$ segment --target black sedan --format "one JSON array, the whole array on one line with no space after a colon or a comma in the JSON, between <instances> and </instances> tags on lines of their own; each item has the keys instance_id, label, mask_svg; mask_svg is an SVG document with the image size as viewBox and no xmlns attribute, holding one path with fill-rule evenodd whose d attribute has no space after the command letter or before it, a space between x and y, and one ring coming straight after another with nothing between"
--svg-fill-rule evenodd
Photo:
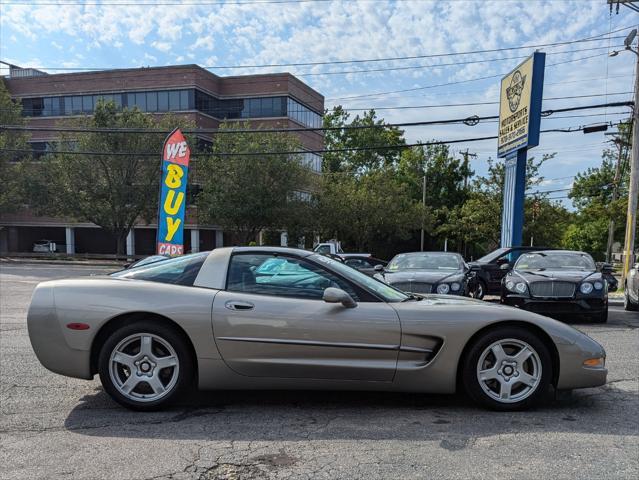
<instances>
[{"instance_id":1,"label":"black sedan","mask_svg":"<svg viewBox=\"0 0 639 480\"><path fill-rule=\"evenodd\" d=\"M608 285L601 272L597 271L595 263L590 255L583 252L559 250L547 250L525 253L521 255L510 272L503 278L502 285L501 303L553 317L574 316L578 317L587 316L597 323L607 322L608 310Z\"/></svg>"},{"instance_id":2,"label":"black sedan","mask_svg":"<svg viewBox=\"0 0 639 480\"><path fill-rule=\"evenodd\" d=\"M486 295L500 295L502 280L507 273L511 270L514 263L522 253L533 251L548 250L546 247L515 246L517 247L503 247L489 253L475 261L469 262L468 264L474 274L470 284L471 295L475 298L481 299Z\"/></svg>"},{"instance_id":3,"label":"black sedan","mask_svg":"<svg viewBox=\"0 0 639 480\"><path fill-rule=\"evenodd\" d=\"M456 253L442 252L414 252L398 254L388 263L387 268L377 267L378 272L374 277L405 292L423 294L428 294L432 293L458 295L468 295L469 268L465 263L462 256Z\"/></svg>"}]
</instances>

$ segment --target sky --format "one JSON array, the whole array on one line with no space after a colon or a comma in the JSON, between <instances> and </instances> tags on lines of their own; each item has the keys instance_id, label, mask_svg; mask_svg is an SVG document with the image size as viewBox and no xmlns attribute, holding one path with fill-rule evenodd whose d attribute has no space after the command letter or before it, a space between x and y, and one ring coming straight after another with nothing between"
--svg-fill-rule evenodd
<instances>
[{"instance_id":1,"label":"sky","mask_svg":"<svg viewBox=\"0 0 639 480\"><path fill-rule=\"evenodd\" d=\"M53 74L60 69L140 67L196 63L221 76L289 71L325 96L327 109L342 104L354 116L369 108L378 108L378 116L392 123L496 115L500 76L507 73L535 50L547 52L543 110L632 100L636 57L626 50L611 58L609 52L623 49L623 39L639 22L639 15L627 8L611 12L605 0L444 1L323 0L157 0L0 0L0 59L13 64L43 68ZM545 180L536 190L558 190L549 197L566 196L576 173L599 165L608 137L601 133L576 133L542 133L539 146L529 151L529 155L557 154L540 171ZM485 121L475 126L446 125L405 128L408 142L460 139L496 135L498 123ZM541 129L576 127L604 122L615 123L629 116L629 108L612 108L558 113L542 120ZM453 144L453 150L478 154L471 164L477 174L485 174L488 157L496 157L496 140ZM315 63L319 62L344 62L320 65L303 65L260 68L256 65ZM402 60L356 61L428 55L432 57ZM507 48L499 52L466 53ZM396 109L401 106L417 106L421 108ZM563 45L539 46L572 41Z\"/></svg>"}]
</instances>

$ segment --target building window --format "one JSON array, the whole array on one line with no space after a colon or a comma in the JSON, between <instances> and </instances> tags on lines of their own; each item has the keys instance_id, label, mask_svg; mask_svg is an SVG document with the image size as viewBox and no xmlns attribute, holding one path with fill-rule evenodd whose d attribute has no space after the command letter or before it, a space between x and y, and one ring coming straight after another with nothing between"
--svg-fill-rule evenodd
<instances>
[{"instance_id":1,"label":"building window","mask_svg":"<svg viewBox=\"0 0 639 480\"><path fill-rule=\"evenodd\" d=\"M146 92L146 107L148 112L154 112L158 111L158 93L156 92Z\"/></svg>"},{"instance_id":2,"label":"building window","mask_svg":"<svg viewBox=\"0 0 639 480\"><path fill-rule=\"evenodd\" d=\"M169 92L167 91L161 91L159 92L158 93L158 111L168 111L169 109Z\"/></svg>"},{"instance_id":3,"label":"building window","mask_svg":"<svg viewBox=\"0 0 639 480\"><path fill-rule=\"evenodd\" d=\"M194 109L220 119L241 119L283 117L287 116L301 125L313 128L322 127L322 116L292 98L285 96L249 98L243 99L219 99L197 89L182 89L167 91L149 91L58 97L26 98L22 100L24 116L49 116L89 114L93 113L98 101L113 101L117 107L139 108L142 112L157 112L180 111Z\"/></svg>"}]
</instances>

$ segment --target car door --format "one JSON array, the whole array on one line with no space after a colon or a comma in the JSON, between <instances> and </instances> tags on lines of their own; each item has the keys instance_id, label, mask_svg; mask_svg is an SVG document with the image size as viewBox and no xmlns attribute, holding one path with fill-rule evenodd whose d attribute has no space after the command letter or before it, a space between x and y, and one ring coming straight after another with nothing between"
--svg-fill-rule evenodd
<instances>
[{"instance_id":1,"label":"car door","mask_svg":"<svg viewBox=\"0 0 639 480\"><path fill-rule=\"evenodd\" d=\"M226 289L217 294L213 304L212 317L215 340L222 357L229 367L239 374L258 377L303 378L384 381L392 381L395 372L401 336L398 315L388 304L378 301L360 301L356 308L346 308L340 304L327 303L322 300L323 290L328 287L342 288L359 301L358 288L319 265L305 259L269 253L236 253L230 259Z\"/></svg>"},{"instance_id":2,"label":"car door","mask_svg":"<svg viewBox=\"0 0 639 480\"><path fill-rule=\"evenodd\" d=\"M639 298L639 263L636 263L631 271L629 276L632 296L633 296L635 301Z\"/></svg>"}]
</instances>

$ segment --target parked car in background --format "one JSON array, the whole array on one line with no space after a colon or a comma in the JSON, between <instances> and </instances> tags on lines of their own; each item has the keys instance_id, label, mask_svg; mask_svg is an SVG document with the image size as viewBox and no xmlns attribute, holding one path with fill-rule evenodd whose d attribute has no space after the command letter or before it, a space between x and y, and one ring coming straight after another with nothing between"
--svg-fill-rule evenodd
<instances>
[{"instance_id":1,"label":"parked car in background","mask_svg":"<svg viewBox=\"0 0 639 480\"><path fill-rule=\"evenodd\" d=\"M635 311L639 310L639 263L635 263L633 267L629 272L625 280L624 287L624 308L628 311Z\"/></svg>"},{"instance_id":2,"label":"parked car in background","mask_svg":"<svg viewBox=\"0 0 639 480\"><path fill-rule=\"evenodd\" d=\"M358 270L363 273L372 277L377 273L376 267L379 265L382 267L386 266L388 262L373 257L359 256L348 256L342 261L347 265Z\"/></svg>"},{"instance_id":3,"label":"parked car in background","mask_svg":"<svg viewBox=\"0 0 639 480\"><path fill-rule=\"evenodd\" d=\"M541 250L549 250L544 247L533 247L520 246L516 247L506 247L495 250L477 260L467 263L474 274L470 284L471 296L478 299L482 299L486 295L500 295L501 291L501 282L505 275L509 272L519 256L525 252Z\"/></svg>"},{"instance_id":4,"label":"parked car in background","mask_svg":"<svg viewBox=\"0 0 639 480\"><path fill-rule=\"evenodd\" d=\"M395 255L385 268L376 266L378 272L374 277L402 291L411 293L428 294L432 293L458 295L466 296L469 291L469 269L461 255L449 252L412 252Z\"/></svg>"},{"instance_id":5,"label":"parked car in background","mask_svg":"<svg viewBox=\"0 0 639 480\"><path fill-rule=\"evenodd\" d=\"M332 240L327 242L319 243L313 248L313 252L326 255L338 255L343 258L354 257L369 257L372 255L369 253L346 253L342 250L341 243L335 240Z\"/></svg>"},{"instance_id":6,"label":"parked car in background","mask_svg":"<svg viewBox=\"0 0 639 480\"><path fill-rule=\"evenodd\" d=\"M580 318L586 316L596 323L606 323L608 316L608 285L601 272L597 268L591 256L584 252L560 250L548 250L544 251L528 252L521 255L510 272L503 279L502 286L501 303L553 317L571 316Z\"/></svg>"},{"instance_id":7,"label":"parked car in background","mask_svg":"<svg viewBox=\"0 0 639 480\"><path fill-rule=\"evenodd\" d=\"M618 288L619 282L617 278L613 274L614 269L612 264L603 262L598 262L596 263L598 271L601 271L604 278L608 284L608 292L615 292Z\"/></svg>"},{"instance_id":8,"label":"parked car in background","mask_svg":"<svg viewBox=\"0 0 639 480\"><path fill-rule=\"evenodd\" d=\"M33 245L33 252L40 253L49 253L57 251L57 243L51 240L38 240Z\"/></svg>"},{"instance_id":9,"label":"parked car in background","mask_svg":"<svg viewBox=\"0 0 639 480\"><path fill-rule=\"evenodd\" d=\"M475 401L491 409L512 411L530 407L544 400L551 384L558 390L598 386L606 383L605 351L596 341L568 325L528 312L467 298L435 296L425 297L408 295L327 257L302 250L264 247L225 248L175 258L105 276L47 281L35 287L27 317L29 337L38 359L47 369L62 375L90 380L98 373L105 391L120 404L139 411L164 408L197 385L200 389L275 389L376 390L447 393L463 388Z\"/></svg>"},{"instance_id":10,"label":"parked car in background","mask_svg":"<svg viewBox=\"0 0 639 480\"><path fill-rule=\"evenodd\" d=\"M127 269L139 267L152 264L161 261L171 258L163 255L152 255L135 261L124 265L124 269Z\"/></svg>"}]
</instances>

